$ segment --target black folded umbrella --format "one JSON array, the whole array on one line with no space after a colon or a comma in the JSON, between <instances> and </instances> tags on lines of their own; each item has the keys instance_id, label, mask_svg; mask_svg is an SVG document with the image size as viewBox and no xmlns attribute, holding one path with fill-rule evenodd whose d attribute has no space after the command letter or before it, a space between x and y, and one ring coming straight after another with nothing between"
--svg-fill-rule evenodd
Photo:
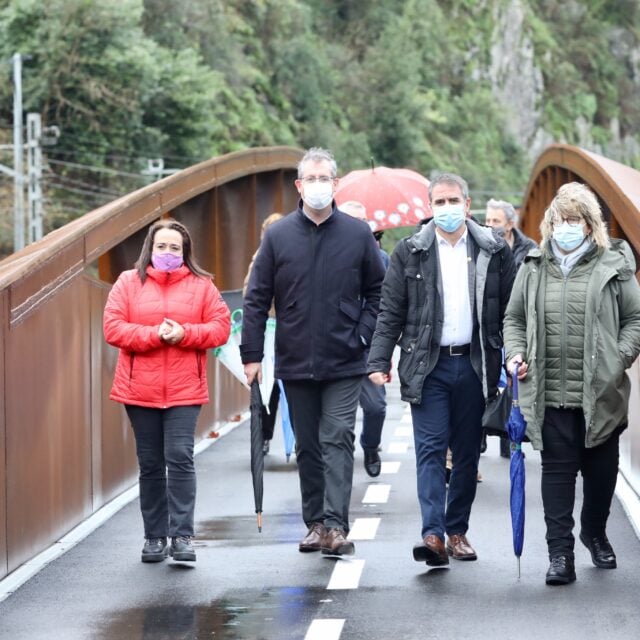
<instances>
[{"instance_id":1,"label":"black folded umbrella","mask_svg":"<svg viewBox=\"0 0 640 640\"><path fill-rule=\"evenodd\" d=\"M262 527L263 478L264 470L263 436L262 425L262 401L259 384L256 378L251 384L250 401L250 430L251 452L251 470L253 483L255 506L255 510L257 517L258 529L261 533Z\"/></svg>"}]
</instances>

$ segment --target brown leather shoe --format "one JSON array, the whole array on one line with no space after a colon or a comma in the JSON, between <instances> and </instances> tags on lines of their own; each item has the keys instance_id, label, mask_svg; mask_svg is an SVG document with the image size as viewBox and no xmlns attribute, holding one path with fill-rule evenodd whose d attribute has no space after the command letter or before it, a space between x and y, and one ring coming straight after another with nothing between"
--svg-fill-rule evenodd
<instances>
[{"instance_id":1,"label":"brown leather shoe","mask_svg":"<svg viewBox=\"0 0 640 640\"><path fill-rule=\"evenodd\" d=\"M424 561L429 566L443 566L449 564L449 559L443 541L437 535L431 534L424 538L423 543L415 545L413 549L413 556L415 561Z\"/></svg>"},{"instance_id":2,"label":"brown leather shoe","mask_svg":"<svg viewBox=\"0 0 640 640\"><path fill-rule=\"evenodd\" d=\"M313 522L310 526L307 534L299 544L299 552L312 552L319 551L321 548L322 539L326 532L326 528L322 522Z\"/></svg>"},{"instance_id":3,"label":"brown leather shoe","mask_svg":"<svg viewBox=\"0 0 640 640\"><path fill-rule=\"evenodd\" d=\"M327 530L322 540L322 554L339 555L353 555L355 552L355 546L353 542L347 539L344 530L340 528L332 528Z\"/></svg>"},{"instance_id":4,"label":"brown leather shoe","mask_svg":"<svg viewBox=\"0 0 640 640\"><path fill-rule=\"evenodd\" d=\"M447 545L447 552L455 559L465 561L472 561L477 559L477 555L464 534L453 534L448 536Z\"/></svg>"}]
</instances>

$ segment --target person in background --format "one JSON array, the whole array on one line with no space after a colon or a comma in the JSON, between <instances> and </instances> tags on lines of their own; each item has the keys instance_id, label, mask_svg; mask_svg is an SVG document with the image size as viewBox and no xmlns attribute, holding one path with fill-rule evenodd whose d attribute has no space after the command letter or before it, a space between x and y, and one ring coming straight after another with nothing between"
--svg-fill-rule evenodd
<instances>
[{"instance_id":1,"label":"person in background","mask_svg":"<svg viewBox=\"0 0 640 640\"><path fill-rule=\"evenodd\" d=\"M262 409L263 454L268 454L270 447L270 442L273 437L276 417L280 395L280 388L276 380L271 392L268 404L268 409L263 404ZM274 212L267 217L262 223L260 240L262 241L266 229L272 224L282 219L284 215L278 212ZM243 288L243 297L246 293L247 287L254 262L259 250L258 248L254 254L249 265L244 281ZM275 310L272 305L269 315L271 317L275 317Z\"/></svg>"},{"instance_id":2,"label":"person in background","mask_svg":"<svg viewBox=\"0 0 640 640\"><path fill-rule=\"evenodd\" d=\"M206 371L207 350L224 344L228 340L230 329L230 312L209 275L195 261L190 234L184 225L174 220L166 219L151 224L134 268L123 272L110 291L104 312L104 333L106 342L120 349L110 398L124 404L134 432L139 469L140 505L143 520L145 541L141 557L142 562L161 562L169 555L179 561L196 561L193 547L196 482L194 463L194 441L196 424L201 406L209 401Z\"/></svg>"},{"instance_id":3,"label":"person in background","mask_svg":"<svg viewBox=\"0 0 640 640\"><path fill-rule=\"evenodd\" d=\"M513 253L516 269L520 267L525 257L530 250L537 247L535 241L523 234L517 227L517 214L514 206L506 201L491 199L486 203L486 213L485 224L493 228L498 235L506 240ZM504 458L510 458L510 447L508 439L500 437L500 455Z\"/></svg>"},{"instance_id":4,"label":"person in background","mask_svg":"<svg viewBox=\"0 0 640 640\"><path fill-rule=\"evenodd\" d=\"M360 442L364 456L364 467L367 474L371 477L377 477L381 471L381 460L379 452L382 431L386 415L386 394L384 386L374 384L368 377L364 375L360 394L359 402L363 412L363 421ZM339 206L340 210L362 221L368 225L365 205L357 201L347 201ZM388 267L390 258L386 252L380 248L379 241L376 237L384 268ZM368 358L368 349L365 357Z\"/></svg>"},{"instance_id":5,"label":"person in background","mask_svg":"<svg viewBox=\"0 0 640 640\"><path fill-rule=\"evenodd\" d=\"M418 496L422 515L422 542L413 548L413 558L433 567L449 564L449 556L462 561L476 560L477 556L466 536L476 491L485 399L496 395L502 359L502 320L515 275L513 259L505 241L486 228L470 219L470 200L466 181L454 174L443 173L430 182L429 192L433 219L412 236L401 240L394 250L383 286L380 311L371 347L367 370L373 383L382 384L388 381L391 356L397 343L401 351L398 369L402 399L411 404L416 456ZM446 448L451 447L454 463L447 493L445 471Z\"/></svg>"},{"instance_id":6,"label":"person in background","mask_svg":"<svg viewBox=\"0 0 640 640\"><path fill-rule=\"evenodd\" d=\"M301 198L297 209L267 229L252 270L244 302L241 352L248 383L261 376L265 323L273 300L276 312L275 376L283 381L296 439L296 451L302 498L302 516L308 531L299 545L299 551L341 555L355 553L354 543L349 539L349 508L353 476L355 419L362 378L365 372L365 353L374 330L384 270L376 244L369 228L341 211L335 206L334 195L338 180L335 160L329 151L313 147L307 151L298 165L298 178L295 183Z\"/></svg>"},{"instance_id":7,"label":"person in background","mask_svg":"<svg viewBox=\"0 0 640 640\"><path fill-rule=\"evenodd\" d=\"M616 569L617 559L605 531L617 479L620 435L627 426L630 382L625 372L640 353L640 288L635 277L636 266L630 247L622 240L609 239L597 198L585 185L573 182L561 186L545 213L540 227L542 239L540 248L530 252L518 274L507 310L504 329L507 364L510 373L518 366L520 408L527 423L527 434L534 448L541 451L542 473L541 487L550 565L546 575L546 584L563 585L576 580L574 557L573 513L577 472L581 472L583 479L583 499L579 538L590 552L594 566L605 569Z\"/></svg>"},{"instance_id":8,"label":"person in background","mask_svg":"<svg viewBox=\"0 0 640 640\"><path fill-rule=\"evenodd\" d=\"M490 199L486 205L486 213L485 224L493 228L498 235L504 238L512 251L516 267L519 268L528 252L537 247L535 241L528 237L517 228L517 218L514 206L508 202L494 199Z\"/></svg>"}]
</instances>

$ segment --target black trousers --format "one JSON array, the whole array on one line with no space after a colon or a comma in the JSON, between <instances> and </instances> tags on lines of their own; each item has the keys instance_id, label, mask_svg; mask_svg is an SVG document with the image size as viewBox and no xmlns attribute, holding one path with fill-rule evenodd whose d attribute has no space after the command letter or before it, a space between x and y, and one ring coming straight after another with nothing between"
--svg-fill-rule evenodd
<instances>
[{"instance_id":1,"label":"black trousers","mask_svg":"<svg viewBox=\"0 0 640 640\"><path fill-rule=\"evenodd\" d=\"M194 438L197 419L201 406L180 406L162 409L125 405L134 432L139 469L140 503L146 538L194 536L194 518L196 491L196 481L194 461Z\"/></svg>"},{"instance_id":2,"label":"black trousers","mask_svg":"<svg viewBox=\"0 0 640 640\"><path fill-rule=\"evenodd\" d=\"M268 410L263 404L262 409L262 422L263 440L271 440L273 437L276 417L280 394L280 389L277 380L274 383L271 393L268 405Z\"/></svg>"},{"instance_id":3,"label":"black trousers","mask_svg":"<svg viewBox=\"0 0 640 640\"><path fill-rule=\"evenodd\" d=\"M296 439L296 453L302 498L302 515L307 526L314 522L323 522L327 528L341 528L349 532L349 507L353 476L355 428L355 421L362 376L324 381L283 381L292 424Z\"/></svg>"},{"instance_id":4,"label":"black trousers","mask_svg":"<svg viewBox=\"0 0 640 640\"><path fill-rule=\"evenodd\" d=\"M541 452L542 466L542 495L547 532L546 536L550 558L559 555L574 556L573 515L577 472L581 471L583 478L583 504L580 521L582 530L588 537L604 535L617 479L619 455L619 439L622 428L618 429L601 445L591 448L585 448L585 421L582 409L546 408L542 431L543 447Z\"/></svg>"}]
</instances>

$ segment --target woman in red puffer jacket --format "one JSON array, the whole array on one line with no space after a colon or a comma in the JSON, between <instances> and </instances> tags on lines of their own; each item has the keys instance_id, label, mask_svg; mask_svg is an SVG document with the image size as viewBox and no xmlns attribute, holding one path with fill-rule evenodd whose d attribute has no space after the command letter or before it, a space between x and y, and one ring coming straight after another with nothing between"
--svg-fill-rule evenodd
<instances>
[{"instance_id":1,"label":"woman in red puffer jacket","mask_svg":"<svg viewBox=\"0 0 640 640\"><path fill-rule=\"evenodd\" d=\"M104 312L104 334L108 343L120 349L111 398L125 405L134 432L140 473L140 503L145 531L145 542L141 558L143 562L161 562L170 553L175 560L196 561L191 541L194 534L194 514L196 487L194 460L195 427L201 406L209 400L206 372L206 350L224 344L228 339L230 328L230 313L210 275L195 263L189 231L176 220L162 220L151 225L134 269L122 273L110 292Z\"/></svg>"}]
</instances>

